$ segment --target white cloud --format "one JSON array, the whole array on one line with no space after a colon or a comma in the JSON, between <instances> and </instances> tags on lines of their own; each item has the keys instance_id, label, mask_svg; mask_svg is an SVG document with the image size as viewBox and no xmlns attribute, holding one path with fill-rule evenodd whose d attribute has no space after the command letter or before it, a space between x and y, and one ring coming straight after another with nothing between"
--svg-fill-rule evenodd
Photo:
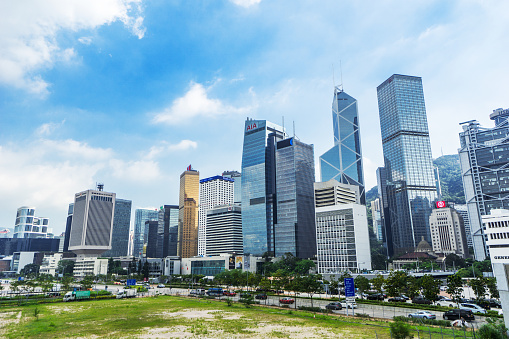
<instances>
[{"instance_id":1,"label":"white cloud","mask_svg":"<svg viewBox=\"0 0 509 339\"><path fill-rule=\"evenodd\" d=\"M168 144L167 142L163 142L162 145L156 146L152 146L146 158L148 159L152 159L163 154L178 151L183 151L191 149L196 149L198 145L197 142L189 140L183 140L176 144Z\"/></svg>"},{"instance_id":2,"label":"white cloud","mask_svg":"<svg viewBox=\"0 0 509 339\"><path fill-rule=\"evenodd\" d=\"M92 42L92 37L82 37L78 39L79 42L85 45L90 45Z\"/></svg>"},{"instance_id":3,"label":"white cloud","mask_svg":"<svg viewBox=\"0 0 509 339\"><path fill-rule=\"evenodd\" d=\"M113 176L117 179L124 181L136 182L136 183L153 181L160 177L161 173L157 162L141 160L142 161L125 161L118 159L114 159L110 160L109 165L113 171Z\"/></svg>"},{"instance_id":4,"label":"white cloud","mask_svg":"<svg viewBox=\"0 0 509 339\"><path fill-rule=\"evenodd\" d=\"M0 2L0 70L0 83L22 89L32 93L43 95L47 94L49 85L37 72L52 67L60 60L67 61L76 55L72 48L62 48L57 41L57 35L62 30L80 31L90 29L120 21L135 35L141 39L144 34L141 0L80 0L76 1L54 0L43 1L32 0L23 2L11 1ZM90 42L89 38L81 38L77 41L86 44Z\"/></svg>"},{"instance_id":5,"label":"white cloud","mask_svg":"<svg viewBox=\"0 0 509 339\"><path fill-rule=\"evenodd\" d=\"M246 8L260 3L262 1L260 0L229 0L236 5L244 7L246 7Z\"/></svg>"},{"instance_id":6,"label":"white cloud","mask_svg":"<svg viewBox=\"0 0 509 339\"><path fill-rule=\"evenodd\" d=\"M35 134L40 137L48 136L50 135L57 129L65 124L65 119L58 123L54 123L52 122L43 124L36 129Z\"/></svg>"},{"instance_id":7,"label":"white cloud","mask_svg":"<svg viewBox=\"0 0 509 339\"><path fill-rule=\"evenodd\" d=\"M202 84L191 82L189 91L183 96L173 101L171 107L167 108L162 112L155 115L153 122L158 123L163 123L171 125L176 125L193 119L197 117L216 117L221 115L234 114L244 114L248 112L253 108L249 107L234 107L224 103L221 100L209 98L208 93L210 88L205 88Z\"/></svg>"}]
</instances>

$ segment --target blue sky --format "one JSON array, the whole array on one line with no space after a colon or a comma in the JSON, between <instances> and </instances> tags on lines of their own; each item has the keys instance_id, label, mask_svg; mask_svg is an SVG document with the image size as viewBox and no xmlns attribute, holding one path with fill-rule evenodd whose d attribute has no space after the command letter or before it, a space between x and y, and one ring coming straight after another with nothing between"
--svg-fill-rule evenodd
<instances>
[{"instance_id":1,"label":"blue sky","mask_svg":"<svg viewBox=\"0 0 509 339\"><path fill-rule=\"evenodd\" d=\"M508 108L509 3L502 1L418 1L389 0L355 1L181 0L128 0L54 1L0 2L0 227L13 227L17 208L24 205L35 206L39 216L48 216L56 234L64 230L67 207L76 192L95 187L95 182L105 182L105 190L115 192L119 198L132 199L134 208L177 204L179 175L190 164L206 178L226 170L240 170L244 120L248 117L280 123L283 115L287 128L295 120L296 135L304 142L315 144L315 159L333 144L331 108L333 89L333 64L335 85L341 82L340 61L344 90L358 100L366 182L368 189L376 184L375 169L383 164L376 93L376 87L394 73L422 76L434 157L455 153L459 145L460 122L475 118L486 126L491 126L488 116L496 107Z\"/></svg>"}]
</instances>

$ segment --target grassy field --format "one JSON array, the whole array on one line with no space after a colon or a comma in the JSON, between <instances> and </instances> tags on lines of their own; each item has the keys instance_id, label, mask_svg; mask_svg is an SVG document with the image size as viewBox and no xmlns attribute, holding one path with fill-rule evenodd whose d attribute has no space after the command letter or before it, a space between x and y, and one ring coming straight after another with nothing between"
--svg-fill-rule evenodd
<instances>
[{"instance_id":1,"label":"grassy field","mask_svg":"<svg viewBox=\"0 0 509 339\"><path fill-rule=\"evenodd\" d=\"M15 338L67 338L71 337L88 338L104 337L113 338L125 337L144 338L304 338L390 338L388 329L377 325L387 326L387 323L359 319L353 320L301 311L267 308L256 306L247 308L239 303L229 307L226 303L213 300L204 300L165 296L154 298L143 298L116 300L103 300L76 302L5 308L0 312L0 337ZM339 321L338 319L347 320L352 322Z\"/></svg>"}]
</instances>

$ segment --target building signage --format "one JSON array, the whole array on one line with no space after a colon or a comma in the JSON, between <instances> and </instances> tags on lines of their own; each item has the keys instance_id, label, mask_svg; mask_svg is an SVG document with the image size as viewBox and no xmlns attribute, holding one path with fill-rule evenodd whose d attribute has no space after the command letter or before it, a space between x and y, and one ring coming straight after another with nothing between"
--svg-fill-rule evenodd
<instances>
[{"instance_id":1,"label":"building signage","mask_svg":"<svg viewBox=\"0 0 509 339\"><path fill-rule=\"evenodd\" d=\"M446 206L446 202L444 201L437 201L436 203L436 207L439 208L445 208Z\"/></svg>"},{"instance_id":2,"label":"building signage","mask_svg":"<svg viewBox=\"0 0 509 339\"><path fill-rule=\"evenodd\" d=\"M354 279L352 278L344 278L345 294L346 297L354 297L355 295Z\"/></svg>"},{"instance_id":3,"label":"building signage","mask_svg":"<svg viewBox=\"0 0 509 339\"><path fill-rule=\"evenodd\" d=\"M256 122L254 122L252 123L248 125L247 124L246 131L247 132L251 130L256 129L258 127Z\"/></svg>"}]
</instances>

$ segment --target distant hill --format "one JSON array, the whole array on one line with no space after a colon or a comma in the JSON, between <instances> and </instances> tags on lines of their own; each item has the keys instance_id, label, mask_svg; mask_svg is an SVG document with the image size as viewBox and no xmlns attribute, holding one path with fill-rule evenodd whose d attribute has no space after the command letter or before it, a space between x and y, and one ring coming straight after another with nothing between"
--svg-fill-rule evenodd
<instances>
[{"instance_id":1,"label":"distant hill","mask_svg":"<svg viewBox=\"0 0 509 339\"><path fill-rule=\"evenodd\" d=\"M445 155L438 158L433 161L435 166L439 168L441 186L442 188L442 196L443 200L460 204L465 204L465 200L460 167L458 154L454 154L452 155Z\"/></svg>"},{"instance_id":2,"label":"distant hill","mask_svg":"<svg viewBox=\"0 0 509 339\"><path fill-rule=\"evenodd\" d=\"M375 186L373 187L365 193L366 203L367 206L370 206L370 203L376 199L378 195L378 188L379 187Z\"/></svg>"}]
</instances>

